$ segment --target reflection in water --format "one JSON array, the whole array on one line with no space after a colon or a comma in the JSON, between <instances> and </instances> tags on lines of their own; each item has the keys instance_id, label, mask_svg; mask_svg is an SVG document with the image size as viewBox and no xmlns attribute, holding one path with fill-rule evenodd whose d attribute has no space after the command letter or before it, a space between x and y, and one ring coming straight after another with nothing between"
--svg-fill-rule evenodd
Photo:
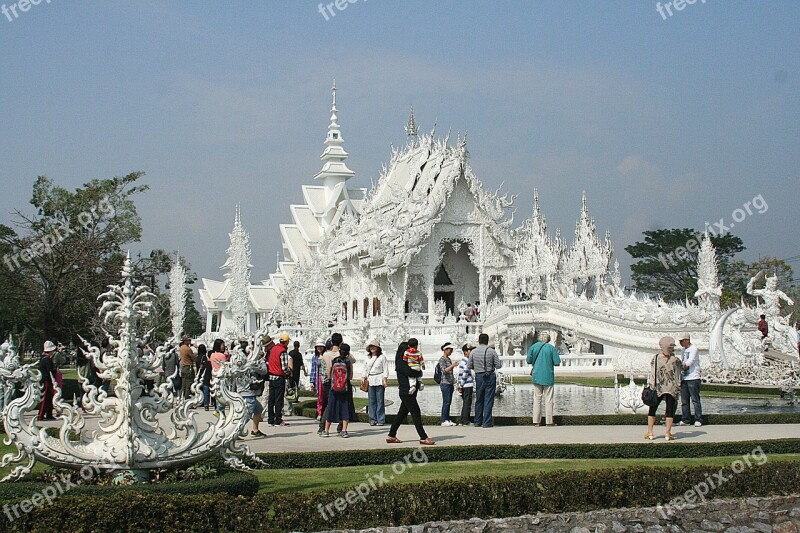
<instances>
[{"instance_id":1,"label":"reflection in water","mask_svg":"<svg viewBox=\"0 0 800 533\"><path fill-rule=\"evenodd\" d=\"M615 413L615 392L613 388L605 388L566 384L557 384L555 391L555 415L611 414ZM773 398L768 401L763 399L719 398L703 397L701 389L702 406L704 414L736 414L783 413L800 413L800 405L790 406L786 400ZM494 416L532 416L533 394L533 386L529 384L517 384L495 400L494 409ZM439 416L442 399L439 387L427 385L417 396L423 415ZM451 410L451 417L457 419L461 409L461 397L455 392ZM385 399L393 401L395 406L399 405L398 390L395 386L386 389ZM366 394L356 389L356 397L366 397ZM647 409L643 406L636 413L645 414ZM663 411L663 405L659 411Z\"/></svg>"}]
</instances>

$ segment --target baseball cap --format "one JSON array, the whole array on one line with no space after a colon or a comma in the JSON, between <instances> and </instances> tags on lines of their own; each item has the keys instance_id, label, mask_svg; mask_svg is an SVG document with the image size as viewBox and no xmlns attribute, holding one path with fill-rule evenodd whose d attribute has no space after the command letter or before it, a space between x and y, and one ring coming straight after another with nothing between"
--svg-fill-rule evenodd
<instances>
[{"instance_id":1,"label":"baseball cap","mask_svg":"<svg viewBox=\"0 0 800 533\"><path fill-rule=\"evenodd\" d=\"M679 341L682 340L690 340L690 334L687 332L681 334L680 335L678 339Z\"/></svg>"},{"instance_id":2,"label":"baseball cap","mask_svg":"<svg viewBox=\"0 0 800 533\"><path fill-rule=\"evenodd\" d=\"M290 338L287 332L282 332L279 337L279 341L282 342L287 342L291 339Z\"/></svg>"}]
</instances>

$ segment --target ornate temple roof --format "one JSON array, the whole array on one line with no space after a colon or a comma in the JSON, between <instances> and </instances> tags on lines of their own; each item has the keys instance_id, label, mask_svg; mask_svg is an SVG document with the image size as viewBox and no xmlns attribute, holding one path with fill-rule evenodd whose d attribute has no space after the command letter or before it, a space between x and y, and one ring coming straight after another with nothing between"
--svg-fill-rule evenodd
<instances>
[{"instance_id":1,"label":"ornate temple roof","mask_svg":"<svg viewBox=\"0 0 800 533\"><path fill-rule=\"evenodd\" d=\"M486 192L467 162L466 138L458 138L455 146L448 145L449 135L444 140L436 139L434 131L418 139L413 111L405 130L409 133L409 140L403 149L394 149L388 167L384 167L378 182L369 192L358 216L345 215L335 230L327 234L323 247L331 259L342 260L356 256L367 260L374 275L391 273L407 264L427 240L436 224L441 220L444 209L458 184L463 181L473 198L476 208L471 214L474 222L483 224L497 241L505 245L502 249L510 256L513 252L513 244L508 228L512 222L504 219L513 199Z\"/></svg>"}]
</instances>

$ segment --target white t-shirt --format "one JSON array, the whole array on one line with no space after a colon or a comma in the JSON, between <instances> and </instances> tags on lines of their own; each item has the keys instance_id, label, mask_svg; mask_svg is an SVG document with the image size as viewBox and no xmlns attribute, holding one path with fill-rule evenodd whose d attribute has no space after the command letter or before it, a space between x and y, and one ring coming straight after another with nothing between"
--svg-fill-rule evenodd
<instances>
[{"instance_id":1,"label":"white t-shirt","mask_svg":"<svg viewBox=\"0 0 800 533\"><path fill-rule=\"evenodd\" d=\"M697 349L694 345L690 345L688 348L684 348L681 353L681 360L683 364L688 366L688 369L684 370L682 379L687 380L697 380L701 379L699 354Z\"/></svg>"}]
</instances>

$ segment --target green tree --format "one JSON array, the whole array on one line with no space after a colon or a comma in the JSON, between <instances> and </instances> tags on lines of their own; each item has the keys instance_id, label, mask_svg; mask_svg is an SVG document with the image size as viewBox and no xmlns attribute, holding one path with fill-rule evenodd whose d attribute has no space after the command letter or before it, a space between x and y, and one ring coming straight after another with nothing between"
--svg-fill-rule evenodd
<instances>
[{"instance_id":1,"label":"green tree","mask_svg":"<svg viewBox=\"0 0 800 533\"><path fill-rule=\"evenodd\" d=\"M141 221L132 197L146 190L148 186L136 184L144 173L135 172L125 176L108 179L95 179L73 191L57 186L47 177L39 177L34 184L30 202L35 209L34 215L15 211L14 228L0 224L0 250L2 257L0 268L0 318L4 327L17 334L22 333L37 345L42 339L54 337L66 342L72 340L75 334L88 335L97 309L97 296L106 290L108 284L118 283L126 245L138 241L141 236Z\"/></svg>"},{"instance_id":2,"label":"green tree","mask_svg":"<svg viewBox=\"0 0 800 533\"><path fill-rule=\"evenodd\" d=\"M643 231L644 239L624 248L636 261L631 265L632 279L637 290L650 293L659 293L667 301L682 300L687 297L692 298L697 288L697 260L703 234L689 228ZM723 284L723 295L721 301L723 305L738 301L739 296L731 287L741 279L741 267L732 257L745 249L740 238L731 234L710 237L716 249L718 264L719 281Z\"/></svg>"}]
</instances>

